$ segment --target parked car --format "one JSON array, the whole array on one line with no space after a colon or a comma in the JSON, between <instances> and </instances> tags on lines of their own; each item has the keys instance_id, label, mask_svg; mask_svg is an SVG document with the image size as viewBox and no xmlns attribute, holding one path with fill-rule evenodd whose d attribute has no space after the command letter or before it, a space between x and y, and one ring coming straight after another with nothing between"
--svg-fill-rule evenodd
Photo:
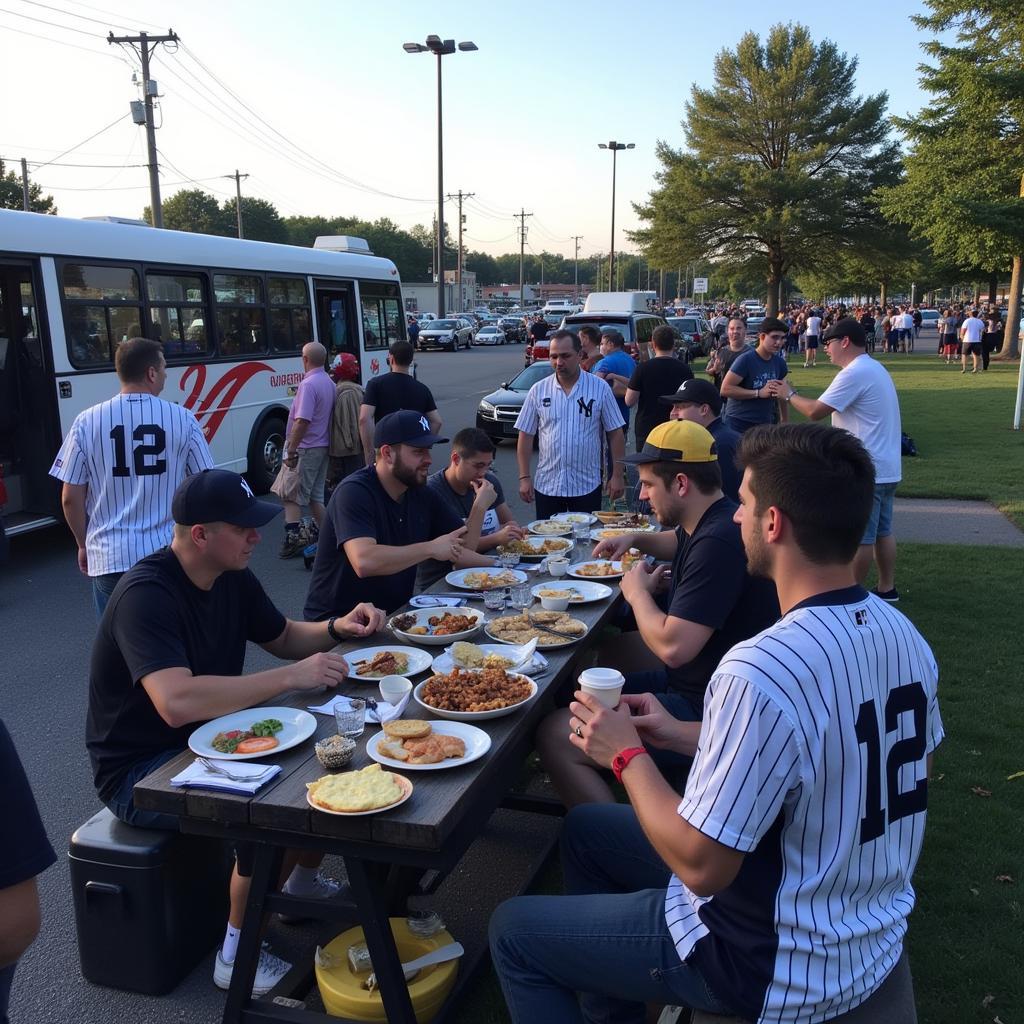
<instances>
[{"instance_id":1,"label":"parked car","mask_svg":"<svg viewBox=\"0 0 1024 1024\"><path fill-rule=\"evenodd\" d=\"M504 345L506 341L505 333L496 325L486 324L480 328L475 337L473 343L477 345Z\"/></svg>"},{"instance_id":2,"label":"parked car","mask_svg":"<svg viewBox=\"0 0 1024 1024\"><path fill-rule=\"evenodd\" d=\"M759 327L766 318L763 314L753 314L748 317L746 323L746 336L757 336Z\"/></svg>"},{"instance_id":3,"label":"parked car","mask_svg":"<svg viewBox=\"0 0 1024 1024\"><path fill-rule=\"evenodd\" d=\"M504 331L507 341L514 343L522 341L525 335L525 328L521 317L506 316L501 318L498 322L498 326Z\"/></svg>"},{"instance_id":4,"label":"parked car","mask_svg":"<svg viewBox=\"0 0 1024 1024\"><path fill-rule=\"evenodd\" d=\"M666 318L668 323L674 330L680 338L682 343L681 348L687 355L688 360L698 355L707 355L713 346L714 340L714 334L708 322L702 317L694 315Z\"/></svg>"},{"instance_id":5,"label":"parked car","mask_svg":"<svg viewBox=\"0 0 1024 1024\"><path fill-rule=\"evenodd\" d=\"M940 313L938 309L920 308L921 320L921 329L932 329L936 328Z\"/></svg>"},{"instance_id":6,"label":"parked car","mask_svg":"<svg viewBox=\"0 0 1024 1024\"><path fill-rule=\"evenodd\" d=\"M563 326L574 334L578 333L579 327L586 323L594 324L601 331L611 328L620 332L623 336L627 352L636 359L645 360L650 357L650 341L654 328L667 322L663 317L648 312L610 312L592 311L566 317Z\"/></svg>"},{"instance_id":7,"label":"parked car","mask_svg":"<svg viewBox=\"0 0 1024 1024\"><path fill-rule=\"evenodd\" d=\"M550 375L553 371L549 362L537 362L526 367L509 382L503 382L499 389L485 396L479 404L476 416L476 426L485 432L496 443L506 439L517 439L518 433L514 427L527 393L536 382Z\"/></svg>"},{"instance_id":8,"label":"parked car","mask_svg":"<svg viewBox=\"0 0 1024 1024\"><path fill-rule=\"evenodd\" d=\"M417 349L426 350L432 348L454 351L461 347L468 349L472 341L474 331L468 322L460 318L431 321L422 327L417 340Z\"/></svg>"}]
</instances>

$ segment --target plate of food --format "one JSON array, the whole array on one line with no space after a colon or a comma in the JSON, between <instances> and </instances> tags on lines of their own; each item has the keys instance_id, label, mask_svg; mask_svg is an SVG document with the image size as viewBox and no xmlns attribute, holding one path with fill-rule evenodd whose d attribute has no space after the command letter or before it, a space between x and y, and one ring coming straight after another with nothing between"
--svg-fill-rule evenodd
<instances>
[{"instance_id":1,"label":"plate of food","mask_svg":"<svg viewBox=\"0 0 1024 1024\"><path fill-rule=\"evenodd\" d=\"M591 603L611 597L613 593L612 589L604 584L593 582L583 582L559 585L557 581L537 584L530 589L532 594L536 599L549 598L562 598L568 596L570 605Z\"/></svg>"},{"instance_id":2,"label":"plate of food","mask_svg":"<svg viewBox=\"0 0 1024 1024\"><path fill-rule=\"evenodd\" d=\"M624 571L622 561L592 560L571 565L568 570L568 575L575 578L586 579L599 579L618 578L622 576Z\"/></svg>"},{"instance_id":3,"label":"plate of food","mask_svg":"<svg viewBox=\"0 0 1024 1024\"><path fill-rule=\"evenodd\" d=\"M648 524L642 526L612 526L596 527L590 531L590 539L596 541L615 538L625 535L640 533L658 532L658 527Z\"/></svg>"},{"instance_id":4,"label":"plate of food","mask_svg":"<svg viewBox=\"0 0 1024 1024\"><path fill-rule=\"evenodd\" d=\"M398 719L384 724L381 731L367 741L366 753L381 765L406 770L434 771L458 767L479 759L490 749L491 737L482 730L471 725L455 721L433 721L410 719Z\"/></svg>"},{"instance_id":5,"label":"plate of food","mask_svg":"<svg viewBox=\"0 0 1024 1024\"><path fill-rule=\"evenodd\" d=\"M530 533L542 536L563 536L571 534L573 529L573 523L563 520L538 520L528 524L527 528Z\"/></svg>"},{"instance_id":6,"label":"plate of food","mask_svg":"<svg viewBox=\"0 0 1024 1024\"><path fill-rule=\"evenodd\" d=\"M452 647L473 648L473 654L462 654L458 663L453 659L453 655L447 650L433 660L431 668L435 674L444 674L456 668L476 668L495 667L507 670L520 670L534 678L541 676L548 670L549 664L546 658L535 651L523 660L517 660L526 648L502 643L486 644L468 644L461 642Z\"/></svg>"},{"instance_id":7,"label":"plate of food","mask_svg":"<svg viewBox=\"0 0 1024 1024\"><path fill-rule=\"evenodd\" d=\"M413 791L413 783L402 776L383 771L380 764L374 764L360 770L327 775L307 784L306 800L308 804L316 810L326 813L349 817L379 813L396 807L408 800Z\"/></svg>"},{"instance_id":8,"label":"plate of food","mask_svg":"<svg viewBox=\"0 0 1024 1024\"><path fill-rule=\"evenodd\" d=\"M425 608L397 614L389 620L388 625L398 638L411 642L433 646L446 645L455 641L467 639L480 630L485 618L484 610L461 607L454 611L435 608Z\"/></svg>"},{"instance_id":9,"label":"plate of food","mask_svg":"<svg viewBox=\"0 0 1024 1024\"><path fill-rule=\"evenodd\" d=\"M396 646L381 646L357 650L343 655L350 668L349 678L357 681L376 682L388 675L412 676L422 672L429 668L431 663L431 655L419 648Z\"/></svg>"},{"instance_id":10,"label":"plate of food","mask_svg":"<svg viewBox=\"0 0 1024 1024\"><path fill-rule=\"evenodd\" d=\"M552 515L551 519L555 521L560 521L575 524L589 525L597 521L597 517L589 513L573 512L563 512Z\"/></svg>"},{"instance_id":11,"label":"plate of food","mask_svg":"<svg viewBox=\"0 0 1024 1024\"><path fill-rule=\"evenodd\" d=\"M258 707L219 717L197 728L189 737L188 746L197 755L216 759L233 760L245 760L274 755L292 748L309 738L316 731L316 720L313 715L300 709L285 707Z\"/></svg>"},{"instance_id":12,"label":"plate of food","mask_svg":"<svg viewBox=\"0 0 1024 1024\"><path fill-rule=\"evenodd\" d=\"M440 718L461 722L471 722L503 717L520 709L538 693L537 683L528 676L495 668L472 670L455 667L451 672L437 674L417 685L413 692L414 699L424 708Z\"/></svg>"},{"instance_id":13,"label":"plate of food","mask_svg":"<svg viewBox=\"0 0 1024 1024\"><path fill-rule=\"evenodd\" d=\"M658 528L653 526L648 516L637 513L606 511L594 512L594 518L606 526L619 527L636 531L644 531Z\"/></svg>"},{"instance_id":14,"label":"plate of food","mask_svg":"<svg viewBox=\"0 0 1024 1024\"><path fill-rule=\"evenodd\" d=\"M499 546L496 550L499 555L503 553L514 553L525 559L540 560L546 557L563 555L571 549L574 543L571 539L556 537L529 536L520 540L511 541L504 545Z\"/></svg>"},{"instance_id":15,"label":"plate of food","mask_svg":"<svg viewBox=\"0 0 1024 1024\"><path fill-rule=\"evenodd\" d=\"M585 623L562 612L539 610L531 613L536 622L568 635L563 637L539 628L530 621L525 614L506 616L494 619L487 623L486 632L491 638L503 643L524 644L536 638L538 648L549 649L567 646L584 637L589 629Z\"/></svg>"},{"instance_id":16,"label":"plate of food","mask_svg":"<svg viewBox=\"0 0 1024 1024\"><path fill-rule=\"evenodd\" d=\"M464 590L481 591L518 585L527 581L528 577L523 571L512 569L485 569L481 568L456 570L447 574L445 580L450 585Z\"/></svg>"}]
</instances>

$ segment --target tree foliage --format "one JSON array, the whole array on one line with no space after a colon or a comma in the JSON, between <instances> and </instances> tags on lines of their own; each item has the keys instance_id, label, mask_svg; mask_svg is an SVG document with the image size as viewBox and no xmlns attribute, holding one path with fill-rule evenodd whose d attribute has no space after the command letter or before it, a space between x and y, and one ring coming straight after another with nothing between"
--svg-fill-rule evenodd
<instances>
[{"instance_id":1,"label":"tree foliage","mask_svg":"<svg viewBox=\"0 0 1024 1024\"><path fill-rule=\"evenodd\" d=\"M657 155L663 166L648 202L634 207L647 226L633 235L653 262L667 266L709 258L726 273L758 274L767 285L769 311L776 310L778 287L786 273L818 269L839 250L853 249L875 215L867 200L876 188L895 179L899 159L885 120L886 93L862 98L855 95L856 59L846 57L828 39L815 44L806 26L775 25L764 43L753 33L745 33L735 50L722 50L715 59L713 88L693 87L683 123L687 148L681 151L659 141Z\"/></svg>"},{"instance_id":2,"label":"tree foliage","mask_svg":"<svg viewBox=\"0 0 1024 1024\"><path fill-rule=\"evenodd\" d=\"M4 161L0 158L0 208L18 210L23 210L23 188L20 173L13 171L6 171ZM44 195L40 186L30 181L29 188L29 206L30 212L49 214L56 214L57 210L53 197L49 195Z\"/></svg>"}]
</instances>

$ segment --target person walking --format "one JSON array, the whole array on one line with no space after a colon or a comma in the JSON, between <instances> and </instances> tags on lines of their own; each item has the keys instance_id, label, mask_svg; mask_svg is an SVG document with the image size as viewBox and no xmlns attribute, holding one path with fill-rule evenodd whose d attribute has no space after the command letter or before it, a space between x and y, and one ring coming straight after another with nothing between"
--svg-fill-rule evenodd
<instances>
[{"instance_id":1,"label":"person walking","mask_svg":"<svg viewBox=\"0 0 1024 1024\"><path fill-rule=\"evenodd\" d=\"M822 328L822 318L818 310L812 310L805 323L805 359L804 368L813 368L816 364L816 356Z\"/></svg>"},{"instance_id":2,"label":"person walking","mask_svg":"<svg viewBox=\"0 0 1024 1024\"><path fill-rule=\"evenodd\" d=\"M660 399L670 389L678 389L685 381L692 380L694 376L689 364L675 357L675 335L670 326L663 324L655 328L652 334L653 358L637 365L629 380L624 398L626 406L636 409L634 432L636 451L641 451L648 434L657 424L668 421L669 409Z\"/></svg>"},{"instance_id":3,"label":"person walking","mask_svg":"<svg viewBox=\"0 0 1024 1024\"><path fill-rule=\"evenodd\" d=\"M75 418L49 472L63 482L61 507L78 546L78 569L90 578L97 619L101 615L120 576L142 558L170 543L172 532L171 501L176 488L187 475L212 467L214 462L203 432L191 411L159 397L166 381L166 362L160 342L140 337L121 342L115 352L115 369L122 386L117 396L83 411Z\"/></svg>"},{"instance_id":4,"label":"person walking","mask_svg":"<svg viewBox=\"0 0 1024 1024\"><path fill-rule=\"evenodd\" d=\"M990 306L985 318L986 330L982 340L981 354L983 371L988 371L991 353L998 350L1001 346L1003 326L998 309L994 306Z\"/></svg>"},{"instance_id":5,"label":"person walking","mask_svg":"<svg viewBox=\"0 0 1024 1024\"><path fill-rule=\"evenodd\" d=\"M299 384L288 415L281 469L272 491L283 499L285 531L279 557L285 559L296 556L315 539L324 515L324 491L328 465L331 425L336 394L335 385L326 371L327 350L318 342L309 342L302 349L303 379ZM302 529L302 507L308 507L314 527L309 530Z\"/></svg>"},{"instance_id":6,"label":"person walking","mask_svg":"<svg viewBox=\"0 0 1024 1024\"><path fill-rule=\"evenodd\" d=\"M784 422L788 416L787 406L779 396L781 383L788 374L788 365L778 352L785 343L787 328L784 322L774 318L767 318L759 325L758 346L740 355L725 374L721 389L722 397L728 399L726 421L732 429L741 434L754 425L776 422L776 415Z\"/></svg>"},{"instance_id":7,"label":"person walking","mask_svg":"<svg viewBox=\"0 0 1024 1024\"><path fill-rule=\"evenodd\" d=\"M359 431L359 414L365 391L359 383L359 366L356 357L351 353L343 352L332 374L336 382L330 434L327 491L332 491L340 481L366 464L365 456Z\"/></svg>"},{"instance_id":8,"label":"person walking","mask_svg":"<svg viewBox=\"0 0 1024 1024\"><path fill-rule=\"evenodd\" d=\"M962 373L967 373L967 358L970 354L972 361L972 373L978 373L979 356L981 353L983 336L985 331L985 324L971 308L959 328L959 335L962 346Z\"/></svg>"}]
</instances>

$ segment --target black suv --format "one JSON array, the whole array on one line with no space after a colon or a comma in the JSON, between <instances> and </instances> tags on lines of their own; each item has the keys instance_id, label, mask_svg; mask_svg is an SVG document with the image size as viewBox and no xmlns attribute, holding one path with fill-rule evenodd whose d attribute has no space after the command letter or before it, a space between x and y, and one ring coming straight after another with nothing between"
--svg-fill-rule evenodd
<instances>
[{"instance_id":1,"label":"black suv","mask_svg":"<svg viewBox=\"0 0 1024 1024\"><path fill-rule=\"evenodd\" d=\"M666 323L665 319L658 315L641 312L610 312L604 313L597 312L573 314L566 317L562 326L576 335L583 324L593 324L602 332L608 329L618 330L624 338L626 350L634 359L645 360L651 357L651 338L655 328Z\"/></svg>"}]
</instances>

